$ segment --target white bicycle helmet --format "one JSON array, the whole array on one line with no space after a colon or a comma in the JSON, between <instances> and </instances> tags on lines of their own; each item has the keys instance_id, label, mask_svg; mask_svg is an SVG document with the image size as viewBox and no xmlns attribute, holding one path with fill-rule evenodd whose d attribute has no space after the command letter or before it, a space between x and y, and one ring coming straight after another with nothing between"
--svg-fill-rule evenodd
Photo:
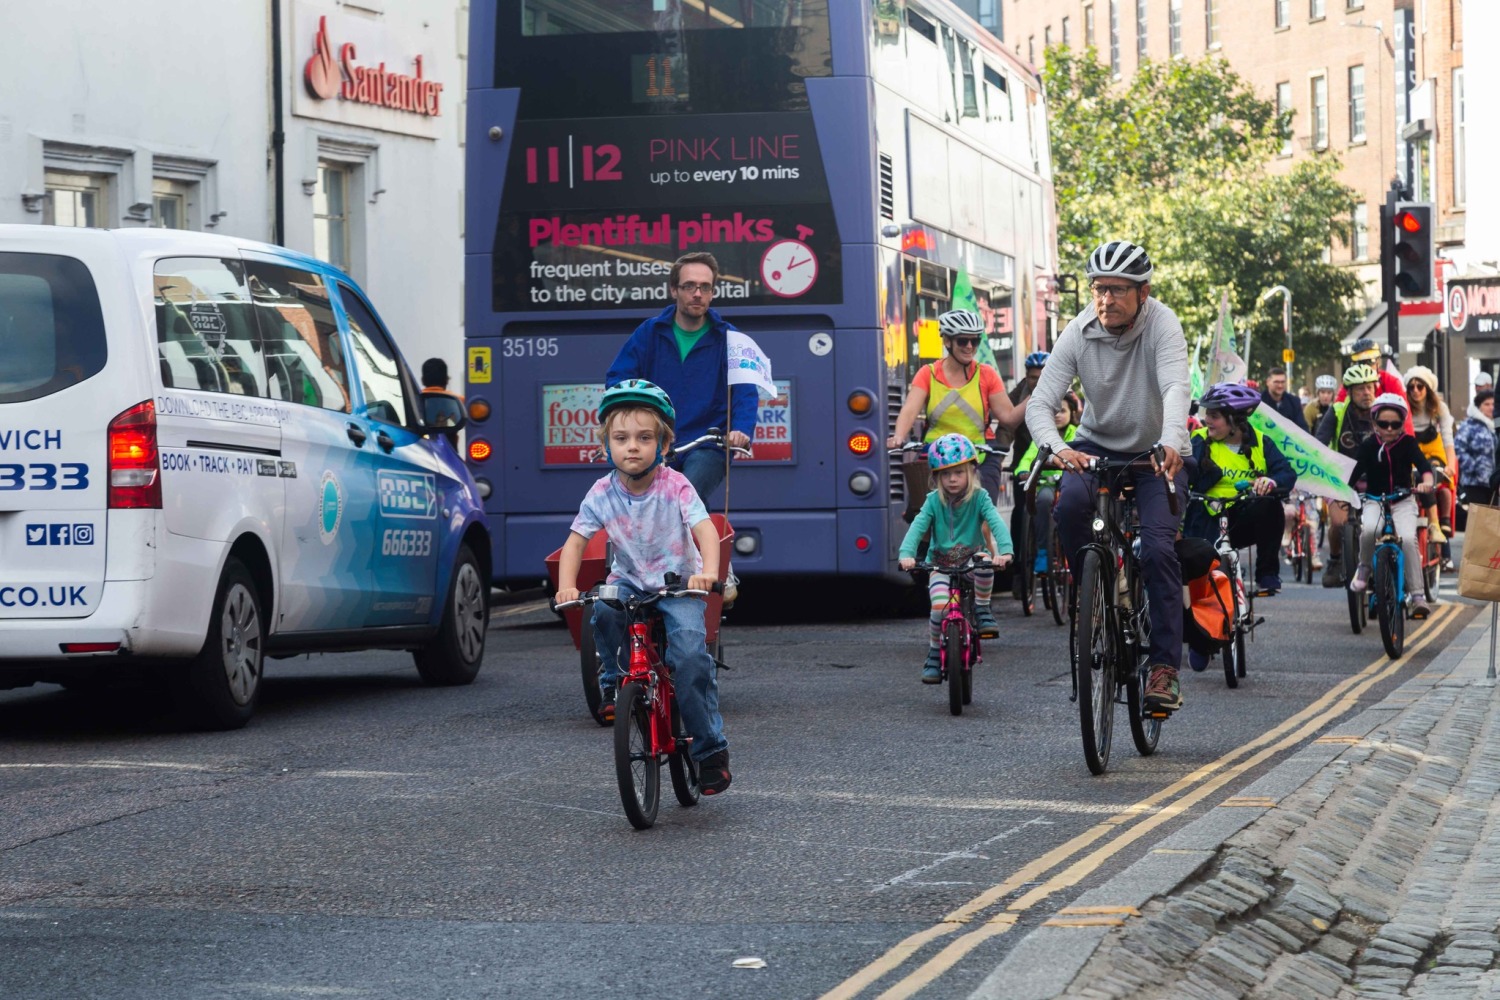
<instances>
[{"instance_id":1,"label":"white bicycle helmet","mask_svg":"<svg viewBox=\"0 0 1500 1000\"><path fill-rule=\"evenodd\" d=\"M1338 383L1334 376L1326 374L1318 376L1315 380L1315 386L1316 390L1336 390L1338 387Z\"/></svg>"},{"instance_id":2,"label":"white bicycle helmet","mask_svg":"<svg viewBox=\"0 0 1500 1000\"><path fill-rule=\"evenodd\" d=\"M1087 275L1090 280L1103 277L1118 277L1141 283L1150 281L1153 273L1153 266L1144 248L1124 240L1103 243L1091 253L1087 265Z\"/></svg>"},{"instance_id":3,"label":"white bicycle helmet","mask_svg":"<svg viewBox=\"0 0 1500 1000\"><path fill-rule=\"evenodd\" d=\"M958 335L975 335L982 336L985 332L982 319L976 312L960 309L942 313L938 318L940 334L944 338Z\"/></svg>"}]
</instances>

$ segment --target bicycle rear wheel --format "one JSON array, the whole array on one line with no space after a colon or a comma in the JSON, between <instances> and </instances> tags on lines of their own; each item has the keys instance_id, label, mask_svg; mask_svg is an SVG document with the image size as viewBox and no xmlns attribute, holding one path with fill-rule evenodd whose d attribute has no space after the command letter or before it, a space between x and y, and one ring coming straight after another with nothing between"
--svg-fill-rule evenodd
<instances>
[{"instance_id":1,"label":"bicycle rear wheel","mask_svg":"<svg viewBox=\"0 0 1500 1000\"><path fill-rule=\"evenodd\" d=\"M1304 524L1300 530L1302 556L1301 561L1304 568L1304 581L1309 584L1315 584L1313 562L1316 546L1310 524Z\"/></svg>"},{"instance_id":2,"label":"bicycle rear wheel","mask_svg":"<svg viewBox=\"0 0 1500 1000\"><path fill-rule=\"evenodd\" d=\"M1242 579L1238 573L1232 583L1232 597L1230 627L1230 640L1220 653L1226 683L1229 688L1237 688L1239 676L1242 676L1241 665L1244 648L1243 636L1244 604L1246 597Z\"/></svg>"},{"instance_id":3,"label":"bicycle rear wheel","mask_svg":"<svg viewBox=\"0 0 1500 1000\"><path fill-rule=\"evenodd\" d=\"M675 797L681 806L690 807L697 804L701 794L700 771L699 764L690 756L691 742L683 728L675 696L672 703L671 717L675 748L668 761L671 781Z\"/></svg>"},{"instance_id":4,"label":"bicycle rear wheel","mask_svg":"<svg viewBox=\"0 0 1500 1000\"><path fill-rule=\"evenodd\" d=\"M1351 627L1354 634L1359 635L1367 619L1367 615L1364 594L1353 591L1349 586L1359 565L1359 536L1353 524L1347 523L1341 528L1342 556L1346 595Z\"/></svg>"},{"instance_id":5,"label":"bicycle rear wheel","mask_svg":"<svg viewBox=\"0 0 1500 1000\"><path fill-rule=\"evenodd\" d=\"M1423 554L1422 576L1424 599L1431 603L1437 590L1442 555L1441 544L1432 540L1430 532L1426 527L1418 528L1419 551Z\"/></svg>"},{"instance_id":6,"label":"bicycle rear wheel","mask_svg":"<svg viewBox=\"0 0 1500 1000\"><path fill-rule=\"evenodd\" d=\"M602 696L600 690L600 659L596 649L593 628L586 615L580 630L580 646L579 650L581 677L586 704L589 713L600 726L609 726L610 722L601 713Z\"/></svg>"},{"instance_id":7,"label":"bicycle rear wheel","mask_svg":"<svg viewBox=\"0 0 1500 1000\"><path fill-rule=\"evenodd\" d=\"M1376 554L1374 583L1378 621L1383 645L1388 656L1393 660L1401 657L1404 646L1404 632L1405 610L1399 595L1398 567L1395 553L1389 547L1382 547Z\"/></svg>"},{"instance_id":8,"label":"bicycle rear wheel","mask_svg":"<svg viewBox=\"0 0 1500 1000\"><path fill-rule=\"evenodd\" d=\"M1067 603L1070 597L1071 579L1058 534L1054 525L1050 537L1048 559L1048 576L1051 582L1054 595L1052 610L1055 622L1059 626L1067 624L1065 620L1071 610Z\"/></svg>"},{"instance_id":9,"label":"bicycle rear wheel","mask_svg":"<svg viewBox=\"0 0 1500 1000\"><path fill-rule=\"evenodd\" d=\"M1078 579L1078 611L1075 623L1075 655L1073 659L1085 761L1092 774L1101 775L1106 771L1110 754L1113 718L1115 641L1110 629L1110 584L1097 551L1086 551L1083 557Z\"/></svg>"},{"instance_id":10,"label":"bicycle rear wheel","mask_svg":"<svg viewBox=\"0 0 1500 1000\"><path fill-rule=\"evenodd\" d=\"M1149 756L1155 752L1159 741L1162 718L1145 716L1143 696L1148 680L1149 668L1149 600L1142 583L1137 577L1133 588L1137 607L1142 609L1140 619L1142 626L1141 645L1136 651L1134 669L1130 670L1125 680L1126 700L1132 738L1138 753L1142 756Z\"/></svg>"},{"instance_id":11,"label":"bicycle rear wheel","mask_svg":"<svg viewBox=\"0 0 1500 1000\"><path fill-rule=\"evenodd\" d=\"M647 829L654 824L660 804L660 766L652 743L650 711L642 686L636 682L625 684L618 694L614 726L616 774L622 803L628 819L636 829Z\"/></svg>"},{"instance_id":12,"label":"bicycle rear wheel","mask_svg":"<svg viewBox=\"0 0 1500 1000\"><path fill-rule=\"evenodd\" d=\"M963 694L964 678L964 657L965 653L962 627L956 620L944 623L942 635L944 667L948 689L950 711L953 716L961 715L964 702Z\"/></svg>"}]
</instances>

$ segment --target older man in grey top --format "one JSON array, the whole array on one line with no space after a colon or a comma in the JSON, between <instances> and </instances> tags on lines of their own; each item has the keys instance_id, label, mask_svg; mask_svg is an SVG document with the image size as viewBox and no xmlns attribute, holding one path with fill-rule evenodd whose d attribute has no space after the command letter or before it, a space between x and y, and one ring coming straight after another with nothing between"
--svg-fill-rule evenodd
<instances>
[{"instance_id":1,"label":"older man in grey top","mask_svg":"<svg viewBox=\"0 0 1500 1000\"><path fill-rule=\"evenodd\" d=\"M1182 653L1182 579L1174 545L1181 515L1172 515L1164 476L1172 478L1183 503L1188 485L1181 455L1189 451L1188 414L1190 389L1186 346L1182 328L1171 308L1149 297L1152 266L1143 248L1125 241L1113 241L1096 248L1087 262L1093 300L1060 334L1027 408L1026 421L1033 437L1071 471L1085 472L1091 456L1134 460L1160 442L1165 452L1159 475L1144 470L1133 474L1141 531L1141 566L1150 603L1150 674L1144 701L1162 711L1174 711L1182 705L1177 673ZM1076 570L1080 548L1091 539L1094 487L1092 475L1064 475L1056 515L1061 543ZM1064 444L1051 417L1076 376L1087 400L1076 438Z\"/></svg>"}]
</instances>

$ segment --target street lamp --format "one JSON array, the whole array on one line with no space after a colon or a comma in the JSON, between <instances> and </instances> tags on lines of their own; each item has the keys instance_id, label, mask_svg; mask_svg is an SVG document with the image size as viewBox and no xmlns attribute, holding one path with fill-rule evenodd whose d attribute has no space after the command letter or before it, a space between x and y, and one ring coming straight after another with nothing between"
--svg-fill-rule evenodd
<instances>
[{"instance_id":1,"label":"street lamp","mask_svg":"<svg viewBox=\"0 0 1500 1000\"><path fill-rule=\"evenodd\" d=\"M1257 303L1263 305L1270 297L1279 293L1283 296L1283 303L1282 322L1285 339L1285 363L1289 388L1295 392L1295 381L1293 377L1293 363L1291 319L1291 302L1292 296L1290 290L1284 285L1280 284L1262 292ZM1247 368L1248 366L1248 336L1247 338Z\"/></svg>"}]
</instances>

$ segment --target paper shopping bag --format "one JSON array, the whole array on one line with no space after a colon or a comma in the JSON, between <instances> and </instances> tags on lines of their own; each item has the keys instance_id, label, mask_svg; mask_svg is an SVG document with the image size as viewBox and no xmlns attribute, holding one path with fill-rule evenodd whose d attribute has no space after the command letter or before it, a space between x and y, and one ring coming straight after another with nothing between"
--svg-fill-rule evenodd
<instances>
[{"instance_id":1,"label":"paper shopping bag","mask_svg":"<svg viewBox=\"0 0 1500 1000\"><path fill-rule=\"evenodd\" d=\"M1457 589L1463 597L1487 601L1500 601L1500 507L1470 504Z\"/></svg>"}]
</instances>

